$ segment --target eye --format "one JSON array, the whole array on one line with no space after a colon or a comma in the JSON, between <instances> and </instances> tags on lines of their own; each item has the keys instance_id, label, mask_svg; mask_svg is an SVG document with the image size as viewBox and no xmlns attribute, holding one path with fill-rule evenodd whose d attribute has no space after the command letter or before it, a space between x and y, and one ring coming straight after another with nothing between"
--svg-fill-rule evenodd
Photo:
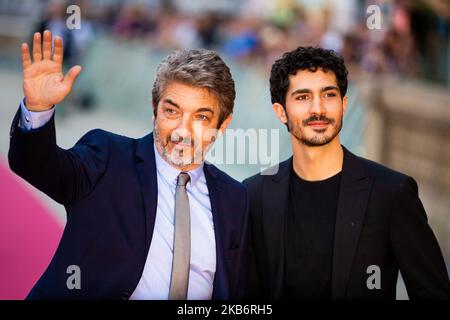
<instances>
[{"instance_id":1,"label":"eye","mask_svg":"<svg viewBox=\"0 0 450 320\"><path fill-rule=\"evenodd\" d=\"M297 96L296 100L307 100L308 99L308 95L301 95Z\"/></svg>"},{"instance_id":2,"label":"eye","mask_svg":"<svg viewBox=\"0 0 450 320\"><path fill-rule=\"evenodd\" d=\"M208 117L205 115L198 115L197 118L198 120L203 121L209 121L209 117Z\"/></svg>"},{"instance_id":3,"label":"eye","mask_svg":"<svg viewBox=\"0 0 450 320\"><path fill-rule=\"evenodd\" d=\"M177 112L173 109L171 108L167 108L166 107L165 112L170 115L175 115L176 113Z\"/></svg>"},{"instance_id":4,"label":"eye","mask_svg":"<svg viewBox=\"0 0 450 320\"><path fill-rule=\"evenodd\" d=\"M337 96L336 93L332 92L328 93L327 94L326 92L325 97L336 97Z\"/></svg>"}]
</instances>

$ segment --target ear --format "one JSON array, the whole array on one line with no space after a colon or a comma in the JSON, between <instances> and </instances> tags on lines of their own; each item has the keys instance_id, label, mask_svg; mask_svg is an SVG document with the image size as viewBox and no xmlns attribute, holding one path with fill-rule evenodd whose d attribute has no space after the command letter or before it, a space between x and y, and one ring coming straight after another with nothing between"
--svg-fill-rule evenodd
<instances>
[{"instance_id":1,"label":"ear","mask_svg":"<svg viewBox=\"0 0 450 320\"><path fill-rule=\"evenodd\" d=\"M151 100L152 112L152 123L155 124L156 117L157 111L157 106L155 106L155 103L154 105L153 100Z\"/></svg>"},{"instance_id":2,"label":"ear","mask_svg":"<svg viewBox=\"0 0 450 320\"><path fill-rule=\"evenodd\" d=\"M343 114L344 116L347 108L348 100L348 99L347 95L343 97L343 101L341 102L343 102L342 106L343 110Z\"/></svg>"},{"instance_id":3,"label":"ear","mask_svg":"<svg viewBox=\"0 0 450 320\"><path fill-rule=\"evenodd\" d=\"M154 103L153 98L151 98L150 101L152 107L152 111L155 116L157 113L158 105L160 104L161 100L157 100L159 101L155 104L155 101Z\"/></svg>"},{"instance_id":4,"label":"ear","mask_svg":"<svg viewBox=\"0 0 450 320\"><path fill-rule=\"evenodd\" d=\"M220 134L223 134L225 130L231 121L232 119L232 114L228 115L227 117L222 123L219 128Z\"/></svg>"},{"instance_id":5,"label":"ear","mask_svg":"<svg viewBox=\"0 0 450 320\"><path fill-rule=\"evenodd\" d=\"M274 103L273 105L273 109L277 116L283 124L286 124L287 122L287 116L285 108L280 104L278 103Z\"/></svg>"}]
</instances>

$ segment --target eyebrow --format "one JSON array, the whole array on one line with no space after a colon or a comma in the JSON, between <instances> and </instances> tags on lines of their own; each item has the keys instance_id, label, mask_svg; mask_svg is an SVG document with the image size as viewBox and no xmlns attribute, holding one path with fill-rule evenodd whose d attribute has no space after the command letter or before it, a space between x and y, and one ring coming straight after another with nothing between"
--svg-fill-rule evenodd
<instances>
[{"instance_id":1,"label":"eyebrow","mask_svg":"<svg viewBox=\"0 0 450 320\"><path fill-rule=\"evenodd\" d=\"M177 108L180 108L179 105L170 99L168 98L167 98L163 100L163 103L167 103Z\"/></svg>"},{"instance_id":2,"label":"eyebrow","mask_svg":"<svg viewBox=\"0 0 450 320\"><path fill-rule=\"evenodd\" d=\"M304 89L297 89L292 92L291 95L292 96L296 94L307 93L312 93L312 90L310 89L306 89L306 88ZM320 92L330 91L331 90L335 90L339 91L339 88L336 86L327 86L320 89Z\"/></svg>"},{"instance_id":3,"label":"eyebrow","mask_svg":"<svg viewBox=\"0 0 450 320\"><path fill-rule=\"evenodd\" d=\"M202 107L204 108L200 108L195 111L196 112L210 112L211 114L215 114L214 113L213 109L206 107Z\"/></svg>"},{"instance_id":4,"label":"eyebrow","mask_svg":"<svg viewBox=\"0 0 450 320\"><path fill-rule=\"evenodd\" d=\"M179 109L180 109L179 105L175 102L169 98L167 98L163 100L163 103L166 103L171 105ZM209 113L214 114L214 112L212 108L207 107L203 107L196 110L194 111L197 112L211 112Z\"/></svg>"}]
</instances>

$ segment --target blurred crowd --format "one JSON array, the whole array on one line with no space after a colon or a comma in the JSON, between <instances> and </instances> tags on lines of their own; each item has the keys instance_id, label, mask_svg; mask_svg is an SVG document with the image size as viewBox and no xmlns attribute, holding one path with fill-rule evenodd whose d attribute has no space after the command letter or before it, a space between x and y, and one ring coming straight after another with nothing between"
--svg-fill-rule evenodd
<instances>
[{"instance_id":1,"label":"blurred crowd","mask_svg":"<svg viewBox=\"0 0 450 320\"><path fill-rule=\"evenodd\" d=\"M353 70L374 73L390 73L408 76L415 76L450 84L449 48L450 20L450 2L446 0L349 0L345 1L331 0L314 1L300 0L229 0L227 9L215 4L225 1L192 1L172 0L118 1L47 1L40 16L42 20L38 29L48 28L58 30L64 35L67 46L66 57L80 57L97 32L124 39L141 41L158 50L202 47L214 49L229 57L259 66L267 70L276 58L284 52L302 45L324 46L340 52ZM81 9L83 28L74 33L65 29L66 9L69 4L78 4ZM374 4L380 9L380 29L369 29L367 20L375 18L366 8ZM188 11L183 3L198 3Z\"/></svg>"},{"instance_id":2,"label":"blurred crowd","mask_svg":"<svg viewBox=\"0 0 450 320\"><path fill-rule=\"evenodd\" d=\"M259 0L236 1L235 10L205 10L193 12L180 11L176 1L162 1L148 5L138 2L120 2L115 5L97 10L82 10L92 14L89 18L105 31L121 38L140 39L151 44L153 48L165 49L205 47L217 50L230 57L246 62L257 64L267 69L282 53L302 45L318 45L336 50L342 54L348 64L359 70L375 73L391 73L447 82L449 66L450 1L395 0L391 1L348 1L352 5L343 6L341 1L319 1L323 5L302 5L302 1L276 0L269 1ZM372 15L365 10L371 4L376 4L380 10L380 29L368 29L368 19ZM341 13L336 9L341 6Z\"/></svg>"}]
</instances>

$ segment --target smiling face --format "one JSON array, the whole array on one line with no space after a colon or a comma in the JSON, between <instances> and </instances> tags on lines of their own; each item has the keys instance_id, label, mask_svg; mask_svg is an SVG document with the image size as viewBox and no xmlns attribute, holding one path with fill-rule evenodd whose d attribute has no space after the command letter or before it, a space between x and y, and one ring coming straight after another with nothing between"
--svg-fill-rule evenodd
<instances>
[{"instance_id":1,"label":"smiling face","mask_svg":"<svg viewBox=\"0 0 450 320\"><path fill-rule=\"evenodd\" d=\"M207 152L215 140L219 132L223 132L231 120L231 115L226 118L219 126L220 106L219 101L214 93L205 88L192 86L181 82L171 82L166 86L156 107L156 115L154 119L154 132L156 148L162 157L171 165L183 171L188 171L197 167L202 163Z\"/></svg>"},{"instance_id":2,"label":"smiling face","mask_svg":"<svg viewBox=\"0 0 450 320\"><path fill-rule=\"evenodd\" d=\"M320 68L314 72L307 70L298 70L295 75L289 75L289 85L286 96L286 109L280 103L274 103L273 107L278 116L283 123L287 123L290 132L292 136L303 144L307 146L313 147L326 145L337 138L342 126L343 117L347 104L347 97L342 98L337 83L335 74L331 71L325 72Z\"/></svg>"}]
</instances>

